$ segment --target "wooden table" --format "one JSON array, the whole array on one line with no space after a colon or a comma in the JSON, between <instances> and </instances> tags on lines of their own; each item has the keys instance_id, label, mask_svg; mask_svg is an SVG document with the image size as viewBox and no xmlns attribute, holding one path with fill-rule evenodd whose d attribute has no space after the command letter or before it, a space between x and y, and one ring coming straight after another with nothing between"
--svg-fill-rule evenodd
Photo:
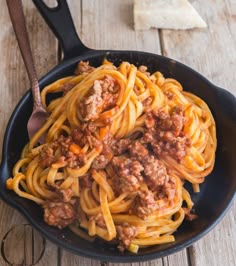
<instances>
[{"instance_id":1,"label":"wooden table","mask_svg":"<svg viewBox=\"0 0 236 266\"><path fill-rule=\"evenodd\" d=\"M91 48L100 49L117 49L140 50L165 55L188 65L201 73L218 86L224 87L236 95L236 0L203 0L191 1L207 23L209 28L201 30L197 29L184 31L158 30L154 29L142 32L134 32L133 27L132 0L79 0L70 0L69 3L77 30L84 44ZM77 256L59 248L50 242L43 239L41 235L32 228L20 213L0 201L0 241L3 248L0 257L0 265L59 265L88 265L99 266L101 262ZM203 238L189 248L170 256L153 261L141 263L133 263L132 266L171 265L227 266L236 266L236 203L221 222ZM4 0L0 0L0 52L1 56L0 65L0 88L1 92L0 103L1 125L0 135L1 143L7 122L16 104L30 86L9 18L6 5ZM31 0L23 0L24 7L32 46L39 76L43 76L58 63L61 57L57 41L44 22L33 5ZM114 263L102 263L102 265L117 266L122 264ZM46 0L53 5L56 1Z\"/></svg>"}]
</instances>

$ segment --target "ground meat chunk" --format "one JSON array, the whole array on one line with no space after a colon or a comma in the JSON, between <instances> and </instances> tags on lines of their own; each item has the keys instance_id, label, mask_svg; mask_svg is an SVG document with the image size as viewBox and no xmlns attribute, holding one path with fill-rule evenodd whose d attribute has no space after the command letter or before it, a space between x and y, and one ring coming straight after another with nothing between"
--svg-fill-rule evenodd
<instances>
[{"instance_id":1,"label":"ground meat chunk","mask_svg":"<svg viewBox=\"0 0 236 266\"><path fill-rule=\"evenodd\" d=\"M148 112L146 113L145 124L146 128L149 129L154 130L156 122L155 120L156 120L153 114L153 112Z\"/></svg>"},{"instance_id":2,"label":"ground meat chunk","mask_svg":"<svg viewBox=\"0 0 236 266\"><path fill-rule=\"evenodd\" d=\"M147 72L147 68L148 70L147 66L141 65L138 67L138 70L148 76L150 76L150 72Z\"/></svg>"},{"instance_id":3,"label":"ground meat chunk","mask_svg":"<svg viewBox=\"0 0 236 266\"><path fill-rule=\"evenodd\" d=\"M84 154L81 152L80 154L76 153L75 155L71 149L71 145L72 147L75 143L73 140L72 136L66 137L61 136L58 141L58 145L60 146L62 155L59 159L62 160L64 160L70 168L74 168L82 166L84 163Z\"/></svg>"},{"instance_id":4,"label":"ground meat chunk","mask_svg":"<svg viewBox=\"0 0 236 266\"><path fill-rule=\"evenodd\" d=\"M129 148L129 152L131 156L136 158L140 161L143 161L146 157L147 159L147 157L149 153L146 147L138 141L133 142L135 143L130 144L128 148Z\"/></svg>"},{"instance_id":5,"label":"ground meat chunk","mask_svg":"<svg viewBox=\"0 0 236 266\"><path fill-rule=\"evenodd\" d=\"M80 105L81 111L84 117L84 121L95 121L99 116L99 115L102 111L103 100L102 97L102 88L101 84L99 80L95 80L94 83L94 84L90 92L89 96L85 97L81 103Z\"/></svg>"},{"instance_id":6,"label":"ground meat chunk","mask_svg":"<svg viewBox=\"0 0 236 266\"><path fill-rule=\"evenodd\" d=\"M119 190L123 192L132 192L137 191L140 186L140 183L143 179L141 173L144 169L142 165L139 161L135 160L132 160L128 158L114 157L112 161L112 164L119 177L119 179L115 179L114 182L114 188L115 190Z\"/></svg>"},{"instance_id":7,"label":"ground meat chunk","mask_svg":"<svg viewBox=\"0 0 236 266\"><path fill-rule=\"evenodd\" d=\"M105 144L103 139L103 146L102 153L109 161L111 160L113 156L113 152L109 144Z\"/></svg>"},{"instance_id":8,"label":"ground meat chunk","mask_svg":"<svg viewBox=\"0 0 236 266\"><path fill-rule=\"evenodd\" d=\"M168 155L175 159L176 161L180 162L182 158L184 158L185 157L187 153L187 149L190 145L190 140L186 137L176 137L178 138L174 138L170 141L169 142L161 141L152 144L153 150L155 154L160 155Z\"/></svg>"},{"instance_id":9,"label":"ground meat chunk","mask_svg":"<svg viewBox=\"0 0 236 266\"><path fill-rule=\"evenodd\" d=\"M80 75L84 73L88 73L92 72L95 68L89 65L89 62L80 61L77 66L77 68L76 68L74 73L76 74L74 75Z\"/></svg>"},{"instance_id":10,"label":"ground meat chunk","mask_svg":"<svg viewBox=\"0 0 236 266\"><path fill-rule=\"evenodd\" d=\"M87 144L89 144L91 148L100 148L102 145L101 141L96 138L93 133L94 133L95 129L94 128L91 124L87 123L89 124L82 124L81 128L77 128L73 129L71 133L72 141L79 145L80 147L84 147Z\"/></svg>"},{"instance_id":11,"label":"ground meat chunk","mask_svg":"<svg viewBox=\"0 0 236 266\"><path fill-rule=\"evenodd\" d=\"M102 98L103 96L103 110L105 111L115 106L118 98L118 94L113 94L106 92L107 93L103 93Z\"/></svg>"},{"instance_id":12,"label":"ground meat chunk","mask_svg":"<svg viewBox=\"0 0 236 266\"><path fill-rule=\"evenodd\" d=\"M73 191L72 190L68 188L69 189L62 189L58 191L61 193L63 202L70 202L73 195Z\"/></svg>"},{"instance_id":13,"label":"ground meat chunk","mask_svg":"<svg viewBox=\"0 0 236 266\"><path fill-rule=\"evenodd\" d=\"M120 244L118 245L118 249L123 252L124 250L128 248L128 247L131 243L132 239L134 239L137 234L137 230L135 226L131 225L130 225L127 223L123 223L122 225L118 225L116 226L117 236L118 241L119 239Z\"/></svg>"},{"instance_id":14,"label":"ground meat chunk","mask_svg":"<svg viewBox=\"0 0 236 266\"><path fill-rule=\"evenodd\" d=\"M149 190L144 190L146 191L138 191L135 199L134 204L131 209L131 213L132 213L145 220L146 218L156 210L158 209L158 204L157 204L153 193Z\"/></svg>"},{"instance_id":15,"label":"ground meat chunk","mask_svg":"<svg viewBox=\"0 0 236 266\"><path fill-rule=\"evenodd\" d=\"M175 137L179 136L181 131L183 127L183 120L184 122L183 112L182 108L179 106L177 106L173 108L172 109L170 113L170 114L166 112L163 110L154 110L153 112L154 118L156 118L155 122L156 124L156 129L157 127L160 131L158 132L164 136L161 137L164 137L166 132L171 132L173 136L174 137ZM166 139L169 140L169 138Z\"/></svg>"},{"instance_id":16,"label":"ground meat chunk","mask_svg":"<svg viewBox=\"0 0 236 266\"><path fill-rule=\"evenodd\" d=\"M73 83L66 83L62 85L63 96L64 94L65 96L68 92L69 91L76 85Z\"/></svg>"},{"instance_id":17,"label":"ground meat chunk","mask_svg":"<svg viewBox=\"0 0 236 266\"><path fill-rule=\"evenodd\" d=\"M90 220L94 220L97 226L101 227L102 228L106 228L106 224L103 216L101 213L96 214L98 215L92 216L91 215Z\"/></svg>"},{"instance_id":18,"label":"ground meat chunk","mask_svg":"<svg viewBox=\"0 0 236 266\"><path fill-rule=\"evenodd\" d=\"M114 155L120 155L126 152L127 152L129 146L131 142L131 140L129 139L121 139L119 140L114 140L111 145L112 150L114 153Z\"/></svg>"},{"instance_id":19,"label":"ground meat chunk","mask_svg":"<svg viewBox=\"0 0 236 266\"><path fill-rule=\"evenodd\" d=\"M105 157L103 154L98 156L94 159L94 160L92 164L92 168L99 170L97 169L103 169L107 166L110 161L110 159Z\"/></svg>"},{"instance_id":20,"label":"ground meat chunk","mask_svg":"<svg viewBox=\"0 0 236 266\"><path fill-rule=\"evenodd\" d=\"M78 128L76 128L72 130L71 135L73 141L77 144L82 147L87 143L87 137L86 132L84 132L80 129Z\"/></svg>"},{"instance_id":21,"label":"ground meat chunk","mask_svg":"<svg viewBox=\"0 0 236 266\"><path fill-rule=\"evenodd\" d=\"M103 146L101 141L95 137L93 136L88 136L87 138L89 145L91 148L95 148L99 150L102 149Z\"/></svg>"},{"instance_id":22,"label":"ground meat chunk","mask_svg":"<svg viewBox=\"0 0 236 266\"><path fill-rule=\"evenodd\" d=\"M186 156L187 150L191 145L190 139L184 135L183 130L184 121L183 110L181 106L177 106L172 109L169 113L161 109L152 111L147 113L145 121L146 130L141 141L142 143L146 144L150 144L154 152L158 156L170 156L179 162Z\"/></svg>"},{"instance_id":23,"label":"ground meat chunk","mask_svg":"<svg viewBox=\"0 0 236 266\"><path fill-rule=\"evenodd\" d=\"M147 71L147 66L142 65L141 64L138 68L139 71L144 73L145 72Z\"/></svg>"},{"instance_id":24,"label":"ground meat chunk","mask_svg":"<svg viewBox=\"0 0 236 266\"><path fill-rule=\"evenodd\" d=\"M176 182L174 178L172 177L170 177L169 180L164 186L165 193L169 201L172 201L174 198L176 194Z\"/></svg>"},{"instance_id":25,"label":"ground meat chunk","mask_svg":"<svg viewBox=\"0 0 236 266\"><path fill-rule=\"evenodd\" d=\"M81 187L87 188L91 188L93 183L93 179L90 174L87 174L82 177L80 177L80 181Z\"/></svg>"},{"instance_id":26,"label":"ground meat chunk","mask_svg":"<svg viewBox=\"0 0 236 266\"><path fill-rule=\"evenodd\" d=\"M168 92L164 92L164 93L167 97L169 100L173 100L174 96L175 95L171 92L167 91Z\"/></svg>"},{"instance_id":27,"label":"ground meat chunk","mask_svg":"<svg viewBox=\"0 0 236 266\"><path fill-rule=\"evenodd\" d=\"M85 158L84 153L82 149L88 143L90 147L92 149L102 150L102 156L96 159L94 163L96 169L101 169L101 164L106 165L111 159L113 155L111 148L109 151L109 142L111 137L105 137L104 140L105 144L103 149L103 144L101 140L97 139L94 132L97 129L90 124L84 124L79 128L74 128L69 136L64 136L62 135L57 139L48 145L42 148L40 152L40 158L39 165L44 169L54 164L53 168L54 167L58 167L58 168L67 166L71 168L77 168L83 166L85 162Z\"/></svg>"},{"instance_id":28,"label":"ground meat chunk","mask_svg":"<svg viewBox=\"0 0 236 266\"><path fill-rule=\"evenodd\" d=\"M138 190L140 186L140 184L138 180L135 176L131 175L125 175L127 176L122 176L119 180L119 182L114 182L119 186L115 186L114 190L118 190L122 192L133 192Z\"/></svg>"},{"instance_id":29,"label":"ground meat chunk","mask_svg":"<svg viewBox=\"0 0 236 266\"><path fill-rule=\"evenodd\" d=\"M73 141L72 140L71 136L66 137L62 135L54 142L55 144L55 148L56 148L60 147L62 151L63 154L65 152L68 151L69 147Z\"/></svg>"},{"instance_id":30,"label":"ground meat chunk","mask_svg":"<svg viewBox=\"0 0 236 266\"><path fill-rule=\"evenodd\" d=\"M183 127L184 122L183 109L179 106L177 106L172 109L171 119L172 121L172 129L174 130L175 134L175 136L179 136L180 133Z\"/></svg>"},{"instance_id":31,"label":"ground meat chunk","mask_svg":"<svg viewBox=\"0 0 236 266\"><path fill-rule=\"evenodd\" d=\"M54 162L55 158L54 153L54 149L52 147L48 146L44 147L40 153L40 159L39 163L42 169L43 167L43 169L49 167Z\"/></svg>"},{"instance_id":32,"label":"ground meat chunk","mask_svg":"<svg viewBox=\"0 0 236 266\"><path fill-rule=\"evenodd\" d=\"M104 111L115 106L118 98L119 85L116 80L112 77L108 75L105 75L104 79L99 81L102 88L102 92L103 106L102 105L103 111Z\"/></svg>"},{"instance_id":33,"label":"ground meat chunk","mask_svg":"<svg viewBox=\"0 0 236 266\"><path fill-rule=\"evenodd\" d=\"M176 193L176 182L174 178L170 176L167 182L162 186L157 187L156 192L156 198L159 199L163 199L169 203L171 203L173 199L174 200Z\"/></svg>"},{"instance_id":34,"label":"ground meat chunk","mask_svg":"<svg viewBox=\"0 0 236 266\"><path fill-rule=\"evenodd\" d=\"M83 165L84 163L84 155L81 151L81 154L74 154L70 149L71 145L76 144L73 140L72 136L64 137L66 136L60 136L59 138L41 150L40 155L40 159L39 163L42 168L50 167L53 163L55 167L61 167L68 166L72 168L79 167Z\"/></svg>"},{"instance_id":35,"label":"ground meat chunk","mask_svg":"<svg viewBox=\"0 0 236 266\"><path fill-rule=\"evenodd\" d=\"M66 154L66 159L68 167L73 168L79 167L83 165L83 158L82 154L81 156L76 155L72 152L71 151L67 151Z\"/></svg>"},{"instance_id":36,"label":"ground meat chunk","mask_svg":"<svg viewBox=\"0 0 236 266\"><path fill-rule=\"evenodd\" d=\"M162 162L151 155L145 162L144 167L145 180L150 189L153 190L159 186L162 186L168 181L169 177L165 166Z\"/></svg>"},{"instance_id":37,"label":"ground meat chunk","mask_svg":"<svg viewBox=\"0 0 236 266\"><path fill-rule=\"evenodd\" d=\"M86 130L91 133L95 133L97 129L97 126L94 125L94 123L85 123L81 125L82 130L85 131Z\"/></svg>"},{"instance_id":38,"label":"ground meat chunk","mask_svg":"<svg viewBox=\"0 0 236 266\"><path fill-rule=\"evenodd\" d=\"M148 131L147 132L143 134L143 136L140 141L140 142L145 144L148 143L146 144L153 143L155 140L155 135Z\"/></svg>"},{"instance_id":39,"label":"ground meat chunk","mask_svg":"<svg viewBox=\"0 0 236 266\"><path fill-rule=\"evenodd\" d=\"M60 136L58 139L47 145L40 151L40 160L39 162L41 167L43 168L50 167L52 164L57 163L64 163L65 161L65 156L63 156L64 153L68 148L70 140L69 138L65 138L64 136ZM56 155L56 151L59 150L60 150L62 154L61 156Z\"/></svg>"},{"instance_id":40,"label":"ground meat chunk","mask_svg":"<svg viewBox=\"0 0 236 266\"><path fill-rule=\"evenodd\" d=\"M142 102L144 107L150 106L153 101L153 98L150 96L147 98Z\"/></svg>"},{"instance_id":41,"label":"ground meat chunk","mask_svg":"<svg viewBox=\"0 0 236 266\"><path fill-rule=\"evenodd\" d=\"M115 79L114 79L110 76L105 76L104 79L100 80L95 80L93 85L88 95L82 100L80 104L81 112L84 118L84 121L94 121L99 118L99 114L106 110L110 108L115 107L117 99L118 99L118 87L119 87Z\"/></svg>"},{"instance_id":42,"label":"ground meat chunk","mask_svg":"<svg viewBox=\"0 0 236 266\"><path fill-rule=\"evenodd\" d=\"M198 218L198 215L197 215L193 213L191 213L191 210L187 208L183 208L183 209L185 213L185 219L189 221L192 221Z\"/></svg>"},{"instance_id":43,"label":"ground meat chunk","mask_svg":"<svg viewBox=\"0 0 236 266\"><path fill-rule=\"evenodd\" d=\"M75 206L68 202L47 202L44 211L44 221L48 224L52 226L55 226L61 229L65 227L74 222L76 216L74 208L74 207Z\"/></svg>"},{"instance_id":44,"label":"ground meat chunk","mask_svg":"<svg viewBox=\"0 0 236 266\"><path fill-rule=\"evenodd\" d=\"M109 92L115 94L118 92L119 88L119 86L117 82L113 77L109 75L105 75L105 78L104 79L100 81L103 89L103 93Z\"/></svg>"}]
</instances>

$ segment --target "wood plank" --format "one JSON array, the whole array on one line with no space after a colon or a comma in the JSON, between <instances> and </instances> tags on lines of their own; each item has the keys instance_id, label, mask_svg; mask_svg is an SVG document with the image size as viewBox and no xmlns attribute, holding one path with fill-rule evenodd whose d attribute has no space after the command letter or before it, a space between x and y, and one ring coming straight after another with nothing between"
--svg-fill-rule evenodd
<instances>
[{"instance_id":1,"label":"wood plank","mask_svg":"<svg viewBox=\"0 0 236 266\"><path fill-rule=\"evenodd\" d=\"M4 254L5 262L7 262L14 265L14 264L19 265L23 265L27 259L25 255L24 248L25 250L24 231L24 227L22 231L19 227L19 226L15 228L11 228L11 229L3 239L4 245L2 245L2 253ZM12 252L13 250L17 250L19 252Z\"/></svg>"},{"instance_id":2,"label":"wood plank","mask_svg":"<svg viewBox=\"0 0 236 266\"><path fill-rule=\"evenodd\" d=\"M6 244L0 256L0 265L3 266L7 265L6 258L9 262L14 263L19 265L23 261L27 262L32 261L37 262L36 266L43 266L48 264L45 264L49 261L53 263L50 265L57 265L57 247L49 241L42 238L41 234L30 226L26 220L18 211L14 210L6 204L0 201L0 207L1 211L0 218L0 225L1 229L0 234L0 245ZM31 243L34 243L33 247L32 247ZM17 241L18 238L21 241Z\"/></svg>"},{"instance_id":3,"label":"wood plank","mask_svg":"<svg viewBox=\"0 0 236 266\"><path fill-rule=\"evenodd\" d=\"M176 253L172 255L164 257L163 260L163 266L187 266L189 265L188 260L187 249L183 249L185 250Z\"/></svg>"},{"instance_id":4,"label":"wood plank","mask_svg":"<svg viewBox=\"0 0 236 266\"><path fill-rule=\"evenodd\" d=\"M9 17L5 1L1 1L0 18L1 29L0 34L0 45L1 61L0 68L1 92L0 102L1 124L0 136L1 142L0 146L2 146L2 141L6 125L11 113L19 100L29 87L29 81L23 63ZM23 225L28 223L22 215L18 211L14 210L0 200L0 243L5 236L5 242L4 253L6 258L15 265L25 264L29 265L33 262L37 262L37 258L41 259L36 265L48 265L48 261L52 265L57 265L57 247L48 241L45 242L46 246L42 259L40 258L41 252L44 248L42 245L42 236L29 225ZM36 63L36 67L39 77L43 75L57 63L57 43L53 35L49 30L43 20L34 7L31 1L23 1L25 15L29 32L31 45ZM3 253L0 257L0 265L10 265L4 260ZM6 237L7 231L9 233Z\"/></svg>"},{"instance_id":5,"label":"wood plank","mask_svg":"<svg viewBox=\"0 0 236 266\"><path fill-rule=\"evenodd\" d=\"M80 265L87 266L99 266L102 264L99 261L88 258L83 257L79 256L76 255L69 252L65 250L61 250L61 264L59 265L65 266L63 265L70 266Z\"/></svg>"},{"instance_id":6,"label":"wood plank","mask_svg":"<svg viewBox=\"0 0 236 266\"><path fill-rule=\"evenodd\" d=\"M216 1L211 0L207 1L199 0L201 1L190 1L200 13L207 23L209 27L205 30L200 30L178 31L165 30L161 31L162 41L162 47L165 55L182 62L188 65L201 73L215 84L227 89L236 96L236 90L235 86L236 76L235 70L236 54L235 48L236 40L236 4L234 0ZM235 221L236 213L236 203L231 210L220 224L206 236L191 247L189 251L191 265L229 265L233 266L236 262L236 248L235 244L236 238L236 225Z\"/></svg>"},{"instance_id":7,"label":"wood plank","mask_svg":"<svg viewBox=\"0 0 236 266\"><path fill-rule=\"evenodd\" d=\"M41 261L42 256L44 255L45 249L45 239L34 229L33 229L31 225L27 224L18 224L20 225L13 226L8 230L3 239L2 246L2 255L6 262L15 265L33 265L37 263Z\"/></svg>"},{"instance_id":8,"label":"wood plank","mask_svg":"<svg viewBox=\"0 0 236 266\"><path fill-rule=\"evenodd\" d=\"M132 263L108 263L107 266L162 266L163 264L162 259L156 259L158 260L146 261L148 262Z\"/></svg>"},{"instance_id":9,"label":"wood plank","mask_svg":"<svg viewBox=\"0 0 236 266\"><path fill-rule=\"evenodd\" d=\"M87 1L83 0L82 3L82 23L81 38L85 45L91 48L96 49L130 50L139 50L156 53L160 53L160 49L158 32L154 30L139 32L135 32L133 29L133 1L131 0L124 1L120 0L113 1L105 0Z\"/></svg>"},{"instance_id":10,"label":"wood plank","mask_svg":"<svg viewBox=\"0 0 236 266\"><path fill-rule=\"evenodd\" d=\"M234 65L236 61L235 45L236 39L235 11L236 5L233 0L229 1L207 1L200 0L198 1L191 1L209 25L207 31L199 30L179 32L169 31L161 31L163 48L162 49L167 56L174 58L191 66L202 73L215 83L236 93L236 88L234 87L235 79ZM83 42L89 47L96 49L126 49L147 51L157 53L161 52L158 32L154 30L143 32L133 32L132 1L86 0L77 1L68 0L79 33ZM0 70L1 86L6 89L1 93L0 104L1 108L2 128L5 128L9 116L14 106L29 86L28 80L8 17L4 2L0 11L0 22L1 26L0 39L1 62L8 62L7 65L0 64ZM235 221L236 203L221 224L216 227L214 231L193 246L189 251L192 265L220 265L227 263L226 265L235 265L235 248L232 239L236 239ZM31 33L31 40L37 62L37 69L40 76L45 73L57 63L56 55L57 44L53 36L48 30L41 18L36 13L30 1L24 1L25 9L27 16L27 23ZM5 229L0 231L0 240L13 226L25 223L25 219L18 213L0 201L0 226ZM108 263L109 266L128 265L138 266L163 265L188 265L186 250L164 258L148 262L128 264ZM100 262L77 256L62 249L60 265L100 265ZM36 265L57 265L57 247L47 241L44 257ZM39 239L34 241L40 251L40 236L29 227L23 228L26 233L25 243L32 241L32 235ZM34 261L30 256L31 252L27 249L27 262ZM0 265L8 265L0 255ZM22 232L17 232L14 237L25 236ZM15 244L13 234L10 240ZM206 257L206 246L209 251ZM0 131L2 140L3 131ZM199 47L207 47L200 50ZM22 257L18 256L21 262ZM214 56L219 53L219 57ZM82 2L82 10L80 5ZM10 258L16 259L14 256Z\"/></svg>"},{"instance_id":11,"label":"wood plank","mask_svg":"<svg viewBox=\"0 0 236 266\"><path fill-rule=\"evenodd\" d=\"M236 264L236 247L235 243L236 239L236 201L234 205L226 216L220 224L215 227L213 231L208 234L202 239L189 248L190 254L190 261L193 266L211 265L222 266L220 265L235 266Z\"/></svg>"},{"instance_id":12,"label":"wood plank","mask_svg":"<svg viewBox=\"0 0 236 266\"><path fill-rule=\"evenodd\" d=\"M208 28L183 31L164 30L161 32L163 47L163 54L177 60L193 68L217 85L227 89L236 95L236 89L234 85L236 78L236 72L231 70L235 69L236 55L235 47L236 43L236 18L236 2L233 0L210 0L208 1L201 0L197 1L190 1L207 23Z\"/></svg>"},{"instance_id":13,"label":"wood plank","mask_svg":"<svg viewBox=\"0 0 236 266\"><path fill-rule=\"evenodd\" d=\"M78 35L81 36L82 28L82 7L83 1L81 1L67 0L69 6L73 21L77 31ZM89 0L88 2L90 2Z\"/></svg>"}]
</instances>

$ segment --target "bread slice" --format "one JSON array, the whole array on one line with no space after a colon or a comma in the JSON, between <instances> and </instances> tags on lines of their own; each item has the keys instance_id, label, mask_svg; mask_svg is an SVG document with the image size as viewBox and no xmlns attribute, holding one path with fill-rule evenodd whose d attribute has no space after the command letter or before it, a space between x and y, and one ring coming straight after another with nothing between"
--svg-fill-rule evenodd
<instances>
[{"instance_id":1,"label":"bread slice","mask_svg":"<svg viewBox=\"0 0 236 266\"><path fill-rule=\"evenodd\" d=\"M182 29L180 30L195 28L203 28L208 27L204 21L191 4L186 0L134 0L134 26L135 30L147 30L151 28L170 29Z\"/></svg>"}]
</instances>

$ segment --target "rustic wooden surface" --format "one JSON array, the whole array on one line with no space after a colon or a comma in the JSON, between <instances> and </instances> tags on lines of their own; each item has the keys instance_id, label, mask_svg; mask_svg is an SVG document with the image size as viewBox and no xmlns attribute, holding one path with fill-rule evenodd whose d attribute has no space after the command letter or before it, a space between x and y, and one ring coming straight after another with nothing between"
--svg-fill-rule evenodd
<instances>
[{"instance_id":1,"label":"rustic wooden surface","mask_svg":"<svg viewBox=\"0 0 236 266\"><path fill-rule=\"evenodd\" d=\"M205 0L190 1L200 13L208 25L208 29L200 30L175 31L169 30L151 30L143 32L134 32L133 27L132 0L79 0L68 0L77 30L84 44L91 48L98 49L117 49L140 50L165 55L188 65L201 73L218 86L224 87L236 95L236 0ZM131 264L105 263L77 256L65 250L60 249L49 241L43 239L41 235L31 227L22 215L0 200L0 243L1 247L0 266L11 265L62 265L71 266L75 265L94 266L104 265L111 266L127 266ZM173 255L149 262L133 263L132 266L183 266L187 265L200 266L236 266L236 202L222 221L209 233L191 247ZM16 104L29 86L28 80L18 48L9 18L6 5L4 0L0 0L0 53L1 57L0 64L0 110L1 120L0 140L1 146L5 128L10 115ZM37 12L30 0L23 0L28 29L39 76L46 74L59 60L58 44L53 35ZM56 0L46 0L51 5L55 4Z\"/></svg>"}]
</instances>

